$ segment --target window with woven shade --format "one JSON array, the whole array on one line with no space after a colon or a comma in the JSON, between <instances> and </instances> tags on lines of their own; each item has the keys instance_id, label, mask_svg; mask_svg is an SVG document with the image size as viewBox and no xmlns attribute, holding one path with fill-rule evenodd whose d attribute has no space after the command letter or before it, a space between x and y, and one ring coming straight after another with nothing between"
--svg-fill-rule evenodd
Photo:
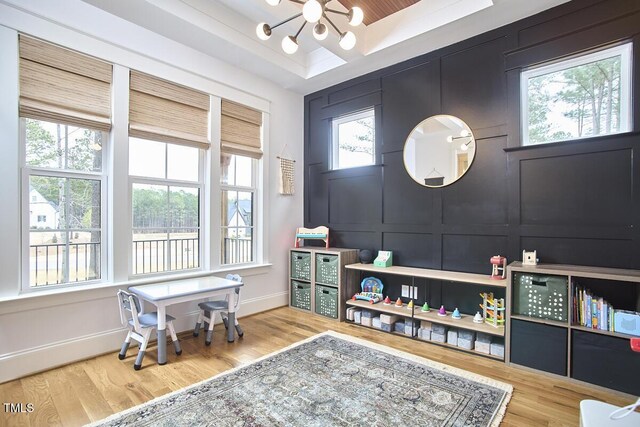
<instances>
[{"instance_id":1,"label":"window with woven shade","mask_svg":"<svg viewBox=\"0 0 640 427\"><path fill-rule=\"evenodd\" d=\"M21 117L58 123L103 131L109 131L111 127L111 95L112 65L108 63L86 55L44 42L21 34L19 40L20 64L20 96L19 105Z\"/></svg>"},{"instance_id":2,"label":"window with woven shade","mask_svg":"<svg viewBox=\"0 0 640 427\"><path fill-rule=\"evenodd\" d=\"M221 217L220 263L224 265L237 264L249 264L255 262L257 258L258 235L257 224L259 216L257 199L259 187L258 170L258 161L263 155L261 145L262 113L246 106L223 99L221 105L221 153L220 157Z\"/></svg>"},{"instance_id":3,"label":"window with woven shade","mask_svg":"<svg viewBox=\"0 0 640 427\"><path fill-rule=\"evenodd\" d=\"M262 116L261 112L237 103L223 99L221 106L221 151L228 154L239 155L258 159L262 157L261 138Z\"/></svg>"},{"instance_id":4,"label":"window with woven shade","mask_svg":"<svg viewBox=\"0 0 640 427\"><path fill-rule=\"evenodd\" d=\"M24 157L21 167L29 183L22 190L23 221L28 228L28 256L22 259L29 272L22 286L27 290L41 289L51 286L70 286L105 280L107 250L104 229L106 207L104 201L107 177L105 162L111 119L111 98L112 64L20 34L19 39L19 63L20 87L19 108Z\"/></svg>"},{"instance_id":5,"label":"window with woven shade","mask_svg":"<svg viewBox=\"0 0 640 427\"><path fill-rule=\"evenodd\" d=\"M203 242L201 236L202 212L202 196L204 192L204 153L209 147L209 95L168 81L132 70L130 74L129 131L129 167L132 215L132 250L131 257L132 275L162 274L167 272L200 269L202 265L202 252Z\"/></svg>"},{"instance_id":6,"label":"window with woven shade","mask_svg":"<svg viewBox=\"0 0 640 427\"><path fill-rule=\"evenodd\" d=\"M209 113L210 99L209 95L165 80L132 70L130 76L129 129L129 135L133 137L189 146L205 149L209 148Z\"/></svg>"}]
</instances>

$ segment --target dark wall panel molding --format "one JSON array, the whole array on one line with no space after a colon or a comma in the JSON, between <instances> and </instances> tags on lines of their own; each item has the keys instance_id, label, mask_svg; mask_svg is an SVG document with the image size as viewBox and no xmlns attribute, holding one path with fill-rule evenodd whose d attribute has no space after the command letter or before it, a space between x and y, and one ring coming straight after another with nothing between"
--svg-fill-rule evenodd
<instances>
[{"instance_id":1,"label":"dark wall panel molding","mask_svg":"<svg viewBox=\"0 0 640 427\"><path fill-rule=\"evenodd\" d=\"M542 262L640 269L640 199L634 190L640 187L640 27L640 3L636 0L574 0L539 14L467 40L305 96L305 226L326 225L332 229L332 243L339 246L394 251L394 264L490 274L489 257L500 254L512 261L520 259L522 249L536 250ZM579 141L520 147L520 69L622 40L633 40L633 132ZM427 188L415 183L405 171L402 151L407 134L423 119L434 114L454 114L469 124L477 140L477 155L469 173L451 187ZM329 170L330 126L332 117L375 105L377 166L336 171Z\"/></svg>"},{"instance_id":2,"label":"dark wall panel molding","mask_svg":"<svg viewBox=\"0 0 640 427\"><path fill-rule=\"evenodd\" d=\"M506 123L506 83L504 69L503 53L507 44L505 36L441 58L442 113L457 116L467 123L473 129L497 126Z\"/></svg>"}]
</instances>

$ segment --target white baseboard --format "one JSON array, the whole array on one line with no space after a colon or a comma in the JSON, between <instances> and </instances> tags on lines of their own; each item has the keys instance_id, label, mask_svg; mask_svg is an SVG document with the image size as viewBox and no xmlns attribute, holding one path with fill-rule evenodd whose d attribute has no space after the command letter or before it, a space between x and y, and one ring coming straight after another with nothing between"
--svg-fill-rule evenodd
<instances>
[{"instance_id":1,"label":"white baseboard","mask_svg":"<svg viewBox=\"0 0 640 427\"><path fill-rule=\"evenodd\" d=\"M124 327L89 335L22 350L16 352L0 355L0 383L6 382L39 372L102 354L119 350L126 334ZM242 301L238 311L239 318L286 305L288 301L288 293L284 292ZM178 332L192 330L197 319L198 311L186 313L176 318L174 324Z\"/></svg>"}]
</instances>

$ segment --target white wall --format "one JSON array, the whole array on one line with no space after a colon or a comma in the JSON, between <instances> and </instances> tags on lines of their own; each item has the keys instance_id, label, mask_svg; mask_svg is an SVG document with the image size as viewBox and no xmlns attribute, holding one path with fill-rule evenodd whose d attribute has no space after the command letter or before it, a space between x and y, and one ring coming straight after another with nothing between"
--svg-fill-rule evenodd
<instances>
[{"instance_id":1,"label":"white wall","mask_svg":"<svg viewBox=\"0 0 640 427\"><path fill-rule=\"evenodd\" d=\"M128 287L127 267L123 265L129 245L121 237L129 232L120 221L112 221L111 232L117 236L108 243L115 249L116 268L111 270L109 283L67 291L21 292L21 240L19 144L17 34L23 32L115 63L114 79L126 79L126 68L133 68L222 97L234 100L264 111L266 119L263 166L264 186L264 265L238 271L245 279L240 316L287 304L287 249L292 245L294 229L303 223L302 180L303 100L301 95L285 90L265 80L115 17L77 0L51 2L46 0L0 0L0 110L0 142L3 164L0 170L0 200L5 201L0 219L0 235L4 237L0 250L0 382L76 360L118 349L124 336L119 320L115 295L117 287ZM277 158L285 144L290 155L297 160L295 173L297 189L295 196L282 196L277 193ZM169 313L176 317L178 331L193 328L195 303L169 307ZM122 161L126 162L127 152L116 145L112 148L115 161L114 187L121 188L124 184ZM120 212L128 210L128 194L110 194L110 206ZM126 94L114 94L114 116L126 103ZM112 139L126 138L126 129L114 125ZM212 205L217 200L212 193Z\"/></svg>"}]
</instances>

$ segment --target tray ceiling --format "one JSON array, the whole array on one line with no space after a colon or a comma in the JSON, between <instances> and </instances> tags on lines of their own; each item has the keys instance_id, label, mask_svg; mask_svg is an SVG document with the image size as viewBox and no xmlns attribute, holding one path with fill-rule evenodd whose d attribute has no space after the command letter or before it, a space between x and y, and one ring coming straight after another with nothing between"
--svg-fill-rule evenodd
<instances>
[{"instance_id":1,"label":"tray ceiling","mask_svg":"<svg viewBox=\"0 0 640 427\"><path fill-rule=\"evenodd\" d=\"M397 12L414 4L419 2L421 0L389 0L385 1L375 0L338 0L345 8L350 9L351 7L358 6L364 11L364 24L369 25Z\"/></svg>"}]
</instances>

